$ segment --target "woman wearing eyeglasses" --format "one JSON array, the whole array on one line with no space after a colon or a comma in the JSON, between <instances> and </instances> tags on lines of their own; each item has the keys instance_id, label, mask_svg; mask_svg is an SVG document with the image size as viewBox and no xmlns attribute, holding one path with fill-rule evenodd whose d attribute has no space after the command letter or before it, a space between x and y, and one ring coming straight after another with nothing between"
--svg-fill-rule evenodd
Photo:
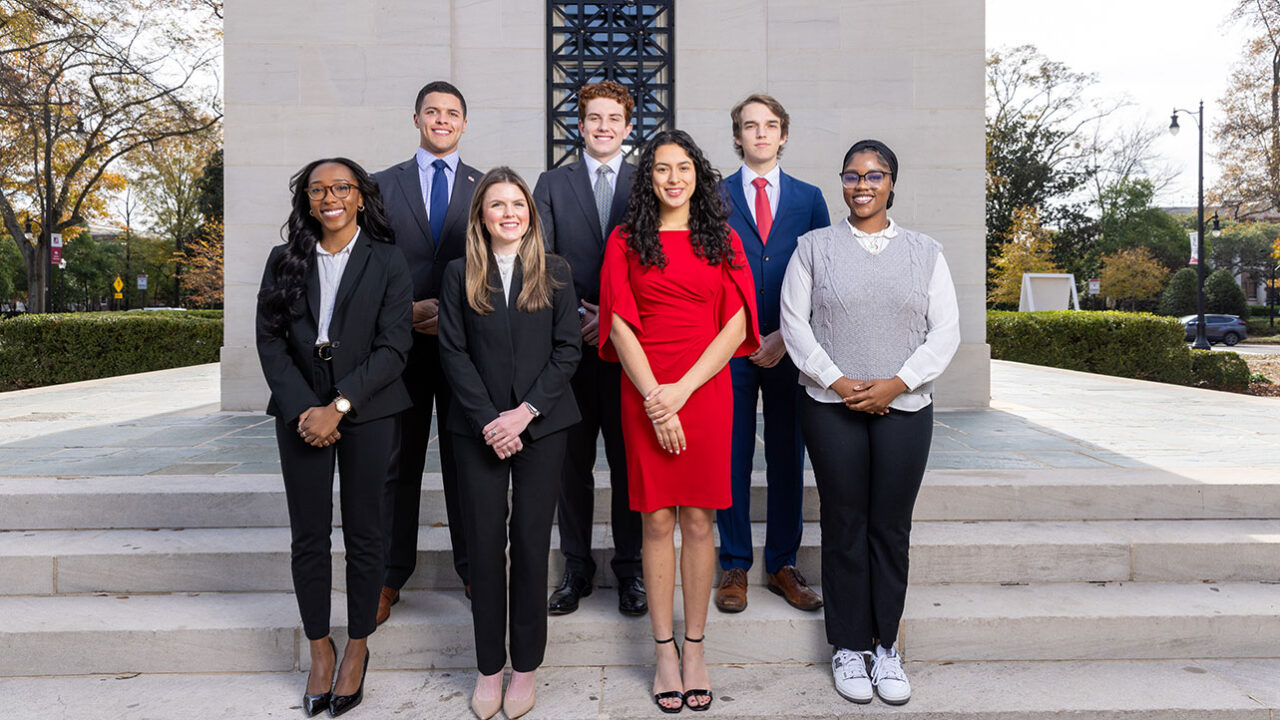
<instances>
[{"instance_id":1,"label":"woman wearing eyeglasses","mask_svg":"<svg viewBox=\"0 0 1280 720\"><path fill-rule=\"evenodd\" d=\"M412 282L386 219L376 185L359 165L342 157L311 162L290 180L293 197L285 244L272 248L264 273L257 308L257 345L262 368L271 392L267 410L274 418L292 534L292 576L309 649L310 671L302 706L309 717L327 709L336 718L361 702L369 656L366 638L376 630L375 617L384 568L381 498L401 412L412 403L400 378L411 343ZM340 664L330 630L332 498L335 461L341 474L340 493L345 549L348 640Z\"/></svg>"},{"instance_id":2,"label":"woman wearing eyeglasses","mask_svg":"<svg viewBox=\"0 0 1280 720\"><path fill-rule=\"evenodd\" d=\"M927 461L932 433L932 381L944 371L959 344L958 312L953 283L939 243L927 235L900 227L889 218L898 172L897 155L880 141L864 140L853 145L845 155L840 176L849 217L843 222L802 235L786 271L781 296L781 328L786 348L800 370L807 393L802 401L801 424L821 499L822 568L827 638L834 648L832 670L837 692L850 701L867 704L877 694L884 702L898 706L910 700L910 686L895 644L906 595L911 517Z\"/></svg>"}]
</instances>

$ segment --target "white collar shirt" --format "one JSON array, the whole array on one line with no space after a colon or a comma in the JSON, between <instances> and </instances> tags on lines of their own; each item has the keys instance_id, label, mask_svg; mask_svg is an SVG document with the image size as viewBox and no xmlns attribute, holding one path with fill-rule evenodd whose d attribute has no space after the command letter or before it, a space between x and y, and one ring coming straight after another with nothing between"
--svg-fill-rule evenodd
<instances>
[{"instance_id":1,"label":"white collar shirt","mask_svg":"<svg viewBox=\"0 0 1280 720\"><path fill-rule=\"evenodd\" d=\"M329 332L338 289L344 272L360 234L360 229L356 233L346 246L335 253L329 253L318 242L315 248L321 291L318 334L316 344L321 345L329 343Z\"/></svg>"},{"instance_id":2,"label":"white collar shirt","mask_svg":"<svg viewBox=\"0 0 1280 720\"><path fill-rule=\"evenodd\" d=\"M616 192L617 179L619 174L622 163L622 156L621 151L606 163L602 163L589 154L584 152L583 159L589 177L590 183L594 189L597 178L598 171L601 166L607 166L613 171L606 175L611 187L611 192Z\"/></svg>"},{"instance_id":3,"label":"white collar shirt","mask_svg":"<svg viewBox=\"0 0 1280 720\"><path fill-rule=\"evenodd\" d=\"M886 248L891 240L898 235L898 229L892 218L888 218L888 225L882 230L872 233L867 233L854 227L846 217L845 222L861 246L870 253L874 255L878 254Z\"/></svg>"},{"instance_id":4,"label":"white collar shirt","mask_svg":"<svg viewBox=\"0 0 1280 720\"><path fill-rule=\"evenodd\" d=\"M779 186L781 171L779 165L775 164L772 170L763 175L759 175L744 164L741 168L741 174L743 190L746 200L746 204L754 222L758 225L755 206L756 189L753 183L756 178L763 177L768 183L764 189L770 205L770 217L776 220L780 194Z\"/></svg>"},{"instance_id":5,"label":"white collar shirt","mask_svg":"<svg viewBox=\"0 0 1280 720\"><path fill-rule=\"evenodd\" d=\"M447 183L447 192L446 197L451 199L457 170L460 160L459 154L456 150L440 158L419 147L416 152L415 156L418 167L424 207L430 212L430 196L435 174L434 161L438 159L442 160L447 164L444 172Z\"/></svg>"}]
</instances>

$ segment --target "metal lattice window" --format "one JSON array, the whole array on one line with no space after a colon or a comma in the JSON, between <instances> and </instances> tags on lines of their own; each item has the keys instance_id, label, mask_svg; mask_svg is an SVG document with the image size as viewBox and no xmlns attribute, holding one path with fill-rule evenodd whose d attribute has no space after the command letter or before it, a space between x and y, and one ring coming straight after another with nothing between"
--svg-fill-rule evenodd
<instances>
[{"instance_id":1,"label":"metal lattice window","mask_svg":"<svg viewBox=\"0 0 1280 720\"><path fill-rule=\"evenodd\" d=\"M613 80L629 88L636 104L633 114L634 131L622 148L625 156L655 133L674 126L674 0L601 0L597 2L563 2L548 0L547 12L548 84L547 107L547 162L549 169L576 160L583 145L578 128L577 89L586 83Z\"/></svg>"}]
</instances>

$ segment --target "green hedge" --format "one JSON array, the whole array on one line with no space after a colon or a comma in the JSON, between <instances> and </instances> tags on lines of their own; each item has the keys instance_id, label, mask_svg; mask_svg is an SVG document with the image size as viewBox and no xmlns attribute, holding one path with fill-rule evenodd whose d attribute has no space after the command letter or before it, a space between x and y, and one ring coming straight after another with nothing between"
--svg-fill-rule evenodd
<instances>
[{"instance_id":1,"label":"green hedge","mask_svg":"<svg viewBox=\"0 0 1280 720\"><path fill-rule=\"evenodd\" d=\"M1192 384L1191 362L1185 339L1185 327L1175 319L1142 313L1072 311L1026 312L989 311L987 315L987 336L993 358L1131 378L1183 384Z\"/></svg>"},{"instance_id":2,"label":"green hedge","mask_svg":"<svg viewBox=\"0 0 1280 720\"><path fill-rule=\"evenodd\" d=\"M1250 370L1246 362L1237 353L1224 351L1191 350L1192 370L1198 385L1214 389L1241 392L1249 388Z\"/></svg>"},{"instance_id":3,"label":"green hedge","mask_svg":"<svg viewBox=\"0 0 1280 720\"><path fill-rule=\"evenodd\" d=\"M198 364L217 362L222 341L223 323L221 317L185 312L129 312L125 313L83 313L26 315L0 321L0 390L34 387Z\"/></svg>"}]
</instances>

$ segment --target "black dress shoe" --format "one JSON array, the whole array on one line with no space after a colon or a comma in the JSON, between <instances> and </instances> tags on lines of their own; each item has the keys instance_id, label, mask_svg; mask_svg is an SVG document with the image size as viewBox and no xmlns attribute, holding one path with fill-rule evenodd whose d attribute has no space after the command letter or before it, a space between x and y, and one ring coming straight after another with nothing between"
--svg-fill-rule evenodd
<instances>
[{"instance_id":1,"label":"black dress shoe","mask_svg":"<svg viewBox=\"0 0 1280 720\"><path fill-rule=\"evenodd\" d=\"M333 694L330 701L329 708L331 717L337 717L352 709L361 703L363 695L363 689L369 661L369 654L367 649L363 664L361 681L359 687L355 693L351 695L343 695Z\"/></svg>"},{"instance_id":2,"label":"black dress shoe","mask_svg":"<svg viewBox=\"0 0 1280 720\"><path fill-rule=\"evenodd\" d=\"M304 700L303 705L304 711L308 717L312 717L330 708L331 694L333 679L331 676L330 681L330 691L317 694L304 694ZM334 672L336 673L339 659L336 650L336 645L331 637L328 637L334 656Z\"/></svg>"},{"instance_id":3,"label":"black dress shoe","mask_svg":"<svg viewBox=\"0 0 1280 720\"><path fill-rule=\"evenodd\" d=\"M548 604L548 614L553 615L562 615L572 613L578 609L580 599L588 596L593 592L590 580L579 574L567 570L561 584L551 595Z\"/></svg>"},{"instance_id":4,"label":"black dress shoe","mask_svg":"<svg viewBox=\"0 0 1280 720\"><path fill-rule=\"evenodd\" d=\"M618 605L619 612L628 616L636 617L645 615L648 611L647 596L642 579L637 577L621 580L618 589L619 600Z\"/></svg>"}]
</instances>

